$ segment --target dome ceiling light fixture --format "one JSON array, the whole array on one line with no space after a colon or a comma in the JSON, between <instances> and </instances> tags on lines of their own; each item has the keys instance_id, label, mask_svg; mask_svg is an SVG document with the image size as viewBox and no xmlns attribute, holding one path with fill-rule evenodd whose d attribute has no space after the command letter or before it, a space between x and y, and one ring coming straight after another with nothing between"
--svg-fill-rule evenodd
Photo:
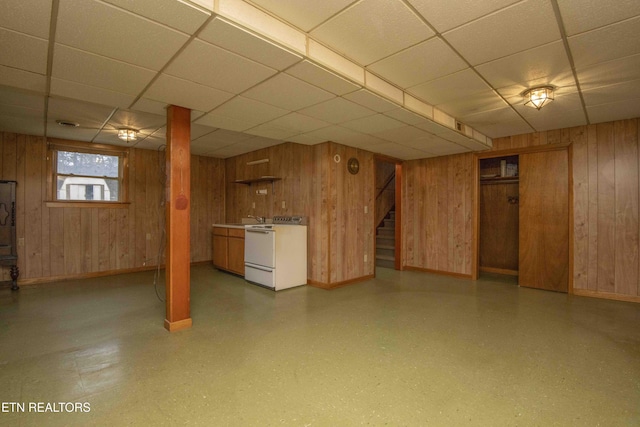
<instances>
[{"instance_id":1,"label":"dome ceiling light fixture","mask_svg":"<svg viewBox=\"0 0 640 427\"><path fill-rule=\"evenodd\" d=\"M122 128L118 129L118 138L128 143L129 142L137 140L137 135L138 131L133 129L127 128Z\"/></svg>"},{"instance_id":2,"label":"dome ceiling light fixture","mask_svg":"<svg viewBox=\"0 0 640 427\"><path fill-rule=\"evenodd\" d=\"M525 99L524 105L529 106L535 108L539 110L545 105L554 100L554 88L551 86L540 86L542 87L537 87L526 90L522 95Z\"/></svg>"}]
</instances>

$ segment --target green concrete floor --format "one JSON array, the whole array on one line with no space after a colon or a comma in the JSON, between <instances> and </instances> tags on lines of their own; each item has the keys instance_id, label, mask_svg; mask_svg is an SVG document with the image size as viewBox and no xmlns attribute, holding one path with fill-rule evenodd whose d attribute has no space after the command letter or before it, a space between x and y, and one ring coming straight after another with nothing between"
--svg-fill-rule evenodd
<instances>
[{"instance_id":1,"label":"green concrete floor","mask_svg":"<svg viewBox=\"0 0 640 427\"><path fill-rule=\"evenodd\" d=\"M640 425L640 304L594 299L516 287L512 279L493 276L476 282L420 273L378 269L376 279L330 291L305 286L275 293L205 266L192 268L192 308L193 328L170 334L163 328L164 306L155 296L152 272L25 287L17 293L0 289L0 402L25 402L27 412L0 412L0 425L23 426L76 425L329 426L374 425L405 426L603 426ZM28 403L88 402L90 413L28 413Z\"/></svg>"}]
</instances>

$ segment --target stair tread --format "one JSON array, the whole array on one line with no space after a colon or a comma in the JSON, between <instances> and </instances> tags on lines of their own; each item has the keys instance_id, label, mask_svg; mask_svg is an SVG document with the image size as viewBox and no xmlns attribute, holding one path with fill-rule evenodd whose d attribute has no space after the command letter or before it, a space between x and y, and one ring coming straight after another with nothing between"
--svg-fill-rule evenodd
<instances>
[{"instance_id":1,"label":"stair tread","mask_svg":"<svg viewBox=\"0 0 640 427\"><path fill-rule=\"evenodd\" d=\"M376 259L385 260L395 261L395 257L384 255L380 255L376 254Z\"/></svg>"},{"instance_id":2,"label":"stair tread","mask_svg":"<svg viewBox=\"0 0 640 427\"><path fill-rule=\"evenodd\" d=\"M390 249L394 250L395 248L395 246L393 245L377 244L376 247L378 249Z\"/></svg>"}]
</instances>

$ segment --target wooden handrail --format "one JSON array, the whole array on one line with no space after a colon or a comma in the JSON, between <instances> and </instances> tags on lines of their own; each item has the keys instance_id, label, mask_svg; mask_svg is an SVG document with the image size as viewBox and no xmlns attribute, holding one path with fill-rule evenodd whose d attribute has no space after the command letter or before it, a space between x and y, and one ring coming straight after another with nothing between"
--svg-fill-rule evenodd
<instances>
[{"instance_id":1,"label":"wooden handrail","mask_svg":"<svg viewBox=\"0 0 640 427\"><path fill-rule=\"evenodd\" d=\"M377 192L376 197L376 199L384 192L395 177L395 172L393 172L385 182L381 189Z\"/></svg>"}]
</instances>

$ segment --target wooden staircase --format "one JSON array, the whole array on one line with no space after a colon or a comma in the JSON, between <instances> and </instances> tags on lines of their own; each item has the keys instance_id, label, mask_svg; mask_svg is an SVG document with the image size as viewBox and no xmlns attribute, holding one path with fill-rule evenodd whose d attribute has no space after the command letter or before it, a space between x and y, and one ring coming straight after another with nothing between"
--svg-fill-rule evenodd
<instances>
[{"instance_id":1,"label":"wooden staircase","mask_svg":"<svg viewBox=\"0 0 640 427\"><path fill-rule=\"evenodd\" d=\"M395 268L395 211L391 210L384 219L381 225L377 227L376 234L376 260L375 265L379 267Z\"/></svg>"}]
</instances>

